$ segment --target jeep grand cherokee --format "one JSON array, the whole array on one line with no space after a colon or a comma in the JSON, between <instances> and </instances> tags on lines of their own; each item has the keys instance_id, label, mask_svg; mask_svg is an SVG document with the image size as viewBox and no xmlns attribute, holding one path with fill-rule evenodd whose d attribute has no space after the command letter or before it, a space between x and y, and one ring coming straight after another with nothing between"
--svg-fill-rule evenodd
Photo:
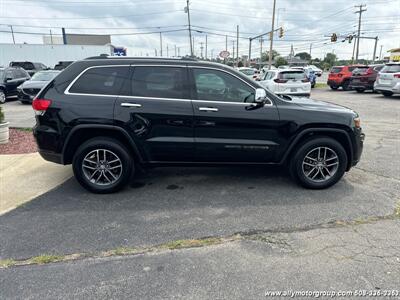
<instances>
[{"instance_id":1,"label":"jeep grand cherokee","mask_svg":"<svg viewBox=\"0 0 400 300\"><path fill-rule=\"evenodd\" d=\"M334 184L359 161L363 146L364 135L361 130L359 116L352 110L333 104L302 98L279 97L263 89L258 83L229 67L219 64L186 59L113 58L95 57L73 63L53 80L41 91L33 102L37 122L34 131L40 154L47 160L63 164L72 164L75 176L81 185L92 192L107 193L119 190L128 182L138 166L205 165L274 164L287 166L293 178L305 187L315 189L326 188Z\"/></svg>"}]
</instances>

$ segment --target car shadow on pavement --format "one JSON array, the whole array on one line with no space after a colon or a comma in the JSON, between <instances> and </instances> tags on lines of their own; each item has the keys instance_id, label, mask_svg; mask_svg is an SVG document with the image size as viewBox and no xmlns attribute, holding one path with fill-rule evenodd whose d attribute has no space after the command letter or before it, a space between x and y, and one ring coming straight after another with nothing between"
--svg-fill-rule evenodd
<instances>
[{"instance_id":1,"label":"car shadow on pavement","mask_svg":"<svg viewBox=\"0 0 400 300\"><path fill-rule=\"evenodd\" d=\"M149 170L132 181L130 187L116 194L100 195L87 192L72 178L57 188L0 217L0 259L9 258L23 258L46 253L64 254L105 250L123 246L139 246L159 244L172 240L227 235L239 232L258 230L273 230L302 227L327 222L338 219L348 219L377 213L375 204L370 201L375 195L360 185L352 183L344 178L339 183L327 190L307 190L296 185L282 169L271 167L244 167L222 168L159 168Z\"/></svg>"}]
</instances>

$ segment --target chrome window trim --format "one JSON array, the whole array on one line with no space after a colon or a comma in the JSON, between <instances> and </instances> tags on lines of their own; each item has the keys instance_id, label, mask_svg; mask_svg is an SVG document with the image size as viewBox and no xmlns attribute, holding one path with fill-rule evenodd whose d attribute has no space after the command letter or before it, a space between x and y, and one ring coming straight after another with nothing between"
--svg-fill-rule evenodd
<instances>
[{"instance_id":1,"label":"chrome window trim","mask_svg":"<svg viewBox=\"0 0 400 300\"><path fill-rule=\"evenodd\" d=\"M64 94L69 95L84 96L105 97L109 97L133 99L152 99L156 100L179 101L188 102L188 101L204 103L206 102L209 103L230 104L239 105L249 105L254 106L258 103L234 102L218 101L208 100L194 99L172 98L151 97L141 96L119 95L98 94L86 93L77 93L69 92L70 89L77 80L88 70L96 68L115 67L168 67L189 68L193 68L210 69L224 72L233 76L240 80L246 84L253 89L255 94L256 88L239 77L225 70L217 68L211 67L198 66L176 65L170 65L148 64L131 64L127 65L125 64L123 65L100 65L92 66L88 67L79 73L74 79L67 87L64 92ZM267 97L269 103L265 103L265 106L273 106L273 102Z\"/></svg>"},{"instance_id":2,"label":"chrome window trim","mask_svg":"<svg viewBox=\"0 0 400 300\"><path fill-rule=\"evenodd\" d=\"M87 71L91 69L98 68L117 67L130 67L130 65L95 65L97 66L92 66L88 67L79 73L74 79L67 87L64 92L64 94L69 95L77 95L100 96L108 96L112 97L113 95L115 98L115 95L100 94L82 93L74 93L69 92L69 91L76 81Z\"/></svg>"}]
</instances>

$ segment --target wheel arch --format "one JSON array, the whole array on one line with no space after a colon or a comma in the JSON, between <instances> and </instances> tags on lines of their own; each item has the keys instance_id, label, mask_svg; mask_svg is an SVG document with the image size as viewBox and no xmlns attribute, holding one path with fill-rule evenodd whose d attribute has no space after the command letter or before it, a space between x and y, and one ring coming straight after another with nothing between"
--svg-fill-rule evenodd
<instances>
[{"instance_id":1,"label":"wheel arch","mask_svg":"<svg viewBox=\"0 0 400 300\"><path fill-rule=\"evenodd\" d=\"M92 138L99 137L107 137L115 139L119 141L129 149L127 150L131 150L134 156L139 162L143 162L143 159L134 141L126 131L122 128L117 126L109 125L87 125L78 125L71 130L68 135L63 146L62 153L62 164L68 164L72 163L73 158L74 154L80 145L84 142Z\"/></svg>"},{"instance_id":2,"label":"wheel arch","mask_svg":"<svg viewBox=\"0 0 400 300\"><path fill-rule=\"evenodd\" d=\"M350 169L352 165L353 155L353 145L350 137L348 133L344 129L332 128L310 128L302 131L291 143L285 153L280 163L282 164L286 163L295 151L303 144L307 141L319 137L328 137L332 138L341 144L345 150L348 158L347 166L346 167L346 172Z\"/></svg>"}]
</instances>

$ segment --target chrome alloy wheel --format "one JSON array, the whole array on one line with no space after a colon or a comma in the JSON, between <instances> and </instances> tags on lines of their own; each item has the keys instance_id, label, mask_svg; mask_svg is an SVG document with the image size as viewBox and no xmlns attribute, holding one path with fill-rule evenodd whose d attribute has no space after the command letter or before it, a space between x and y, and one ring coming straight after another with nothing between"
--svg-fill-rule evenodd
<instances>
[{"instance_id":1,"label":"chrome alloy wheel","mask_svg":"<svg viewBox=\"0 0 400 300\"><path fill-rule=\"evenodd\" d=\"M0 91L0 104L2 104L6 102L6 96L4 92L2 91Z\"/></svg>"},{"instance_id":2,"label":"chrome alloy wheel","mask_svg":"<svg viewBox=\"0 0 400 300\"><path fill-rule=\"evenodd\" d=\"M90 182L99 185L105 186L110 185L114 183L121 177L122 171L122 163L120 159L116 154L109 150L103 149L97 149L88 153L85 157L82 162L82 169L85 176Z\"/></svg>"},{"instance_id":3,"label":"chrome alloy wheel","mask_svg":"<svg viewBox=\"0 0 400 300\"><path fill-rule=\"evenodd\" d=\"M330 148L326 147L317 147L308 152L304 158L302 164L302 169L303 173L309 180L320 183L329 180L337 172L339 165L339 160L338 156L336 152Z\"/></svg>"}]
</instances>

